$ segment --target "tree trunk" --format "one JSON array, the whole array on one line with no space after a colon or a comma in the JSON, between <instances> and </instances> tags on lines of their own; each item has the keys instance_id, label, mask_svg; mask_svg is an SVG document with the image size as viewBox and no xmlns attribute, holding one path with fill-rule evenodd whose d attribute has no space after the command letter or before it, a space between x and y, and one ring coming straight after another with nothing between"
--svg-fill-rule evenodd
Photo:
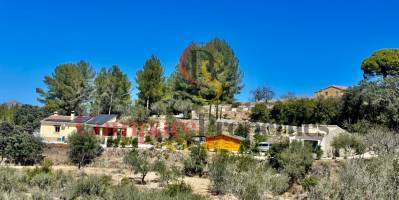
<instances>
[{"instance_id":1,"label":"tree trunk","mask_svg":"<svg viewBox=\"0 0 399 200\"><path fill-rule=\"evenodd\" d=\"M146 174L144 173L142 175L141 182L144 186L145 183L145 178Z\"/></svg>"},{"instance_id":2,"label":"tree trunk","mask_svg":"<svg viewBox=\"0 0 399 200\"><path fill-rule=\"evenodd\" d=\"M148 113L149 107L149 97L147 97L146 104L146 108Z\"/></svg>"},{"instance_id":3,"label":"tree trunk","mask_svg":"<svg viewBox=\"0 0 399 200\"><path fill-rule=\"evenodd\" d=\"M222 114L223 110L222 105L220 109L220 114L219 119L222 119Z\"/></svg>"},{"instance_id":4,"label":"tree trunk","mask_svg":"<svg viewBox=\"0 0 399 200\"><path fill-rule=\"evenodd\" d=\"M219 115L219 103L220 102L216 101L216 121L218 119Z\"/></svg>"},{"instance_id":5,"label":"tree trunk","mask_svg":"<svg viewBox=\"0 0 399 200\"><path fill-rule=\"evenodd\" d=\"M212 103L210 103L209 106L209 114L208 112L209 116L209 120L211 120L212 112Z\"/></svg>"},{"instance_id":6,"label":"tree trunk","mask_svg":"<svg viewBox=\"0 0 399 200\"><path fill-rule=\"evenodd\" d=\"M111 95L110 103L108 113L109 116L111 113L112 106L113 100L113 92Z\"/></svg>"}]
</instances>

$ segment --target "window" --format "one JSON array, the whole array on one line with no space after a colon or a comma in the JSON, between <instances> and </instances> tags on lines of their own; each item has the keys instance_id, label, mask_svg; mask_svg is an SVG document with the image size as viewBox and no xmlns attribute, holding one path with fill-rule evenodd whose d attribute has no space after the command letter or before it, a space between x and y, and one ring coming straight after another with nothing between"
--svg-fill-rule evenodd
<instances>
[{"instance_id":1,"label":"window","mask_svg":"<svg viewBox=\"0 0 399 200\"><path fill-rule=\"evenodd\" d=\"M325 92L325 95L328 96L328 92Z\"/></svg>"},{"instance_id":2,"label":"window","mask_svg":"<svg viewBox=\"0 0 399 200\"><path fill-rule=\"evenodd\" d=\"M60 131L60 126L54 126L56 134L57 133L61 132Z\"/></svg>"}]
</instances>

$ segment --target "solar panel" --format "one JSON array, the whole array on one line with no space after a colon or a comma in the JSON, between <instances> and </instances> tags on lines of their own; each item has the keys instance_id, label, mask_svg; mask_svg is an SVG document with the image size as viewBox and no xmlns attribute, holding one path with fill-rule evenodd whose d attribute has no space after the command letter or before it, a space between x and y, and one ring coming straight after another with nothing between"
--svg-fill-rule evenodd
<instances>
[{"instance_id":1,"label":"solar panel","mask_svg":"<svg viewBox=\"0 0 399 200\"><path fill-rule=\"evenodd\" d=\"M91 119L86 123L88 124L97 125L101 125L109 121L115 117L117 116L115 115L99 115Z\"/></svg>"}]
</instances>

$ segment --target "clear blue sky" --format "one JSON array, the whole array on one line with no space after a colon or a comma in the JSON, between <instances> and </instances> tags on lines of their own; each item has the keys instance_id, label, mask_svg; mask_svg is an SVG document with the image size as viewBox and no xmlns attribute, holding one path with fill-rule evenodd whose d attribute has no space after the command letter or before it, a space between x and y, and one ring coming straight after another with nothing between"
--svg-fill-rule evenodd
<instances>
[{"instance_id":1,"label":"clear blue sky","mask_svg":"<svg viewBox=\"0 0 399 200\"><path fill-rule=\"evenodd\" d=\"M0 102L14 99L24 103L38 104L35 87L44 87L43 76L51 73L57 64L69 62L76 62L83 59L89 62L96 68L118 64L129 76L135 87L134 78L136 72L151 54L156 54L161 60L168 76L174 68L183 49L191 42L205 42L216 36L226 40L231 45L239 59L244 78L245 89L237 96L237 100L248 101L249 91L259 85L269 85L279 96L289 91L299 95L311 95L318 89L332 84L341 85L354 85L362 78L360 66L361 61L377 49L399 47L399 1L365 0L352 1L348 0L278 1L274 0L244 1L227 0L219 1L206 0L202 1L139 1L72 1L26 1L0 0Z\"/></svg>"}]
</instances>

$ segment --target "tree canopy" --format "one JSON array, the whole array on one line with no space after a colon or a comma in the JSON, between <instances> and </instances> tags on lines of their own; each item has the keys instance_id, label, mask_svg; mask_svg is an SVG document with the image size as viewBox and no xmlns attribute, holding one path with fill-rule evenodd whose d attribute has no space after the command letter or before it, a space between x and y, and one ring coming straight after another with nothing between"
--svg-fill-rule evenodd
<instances>
[{"instance_id":1,"label":"tree canopy","mask_svg":"<svg viewBox=\"0 0 399 200\"><path fill-rule=\"evenodd\" d=\"M36 91L40 96L37 101L44 103L46 107L64 114L68 114L74 111L80 113L84 112L87 108L88 102L93 88L91 83L95 75L93 68L85 61L81 61L75 64L73 63L61 64L56 67L54 72L50 75L46 75L44 79L44 83L46 84L48 89L47 92L40 88L37 88Z\"/></svg>"},{"instance_id":2,"label":"tree canopy","mask_svg":"<svg viewBox=\"0 0 399 200\"><path fill-rule=\"evenodd\" d=\"M361 68L363 70L365 78L369 77L378 76L383 76L384 78L388 76L398 76L399 74L399 49L382 49L375 52L369 57L365 59L362 63Z\"/></svg>"},{"instance_id":3,"label":"tree canopy","mask_svg":"<svg viewBox=\"0 0 399 200\"><path fill-rule=\"evenodd\" d=\"M160 61L154 54L145 63L142 69L138 71L136 75L137 87L139 91L138 96L140 102L145 106L148 111L153 103L161 99L164 93L165 77L164 79L163 71L164 71Z\"/></svg>"},{"instance_id":4,"label":"tree canopy","mask_svg":"<svg viewBox=\"0 0 399 200\"><path fill-rule=\"evenodd\" d=\"M234 102L234 95L239 93L244 85L241 84L242 74L239 68L239 62L233 51L226 41L216 38L203 45L197 44L192 44L187 47L183 53L180 62L172 76L174 89L174 98L190 99L197 104L206 104L213 100L229 103Z\"/></svg>"},{"instance_id":5,"label":"tree canopy","mask_svg":"<svg viewBox=\"0 0 399 200\"><path fill-rule=\"evenodd\" d=\"M97 113L110 114L117 114L119 115L127 111L131 103L131 98L130 94L131 88L131 84L127 76L117 65L114 65L109 69L102 68L100 72L97 76L95 80L95 86L93 107L93 111Z\"/></svg>"}]
</instances>

